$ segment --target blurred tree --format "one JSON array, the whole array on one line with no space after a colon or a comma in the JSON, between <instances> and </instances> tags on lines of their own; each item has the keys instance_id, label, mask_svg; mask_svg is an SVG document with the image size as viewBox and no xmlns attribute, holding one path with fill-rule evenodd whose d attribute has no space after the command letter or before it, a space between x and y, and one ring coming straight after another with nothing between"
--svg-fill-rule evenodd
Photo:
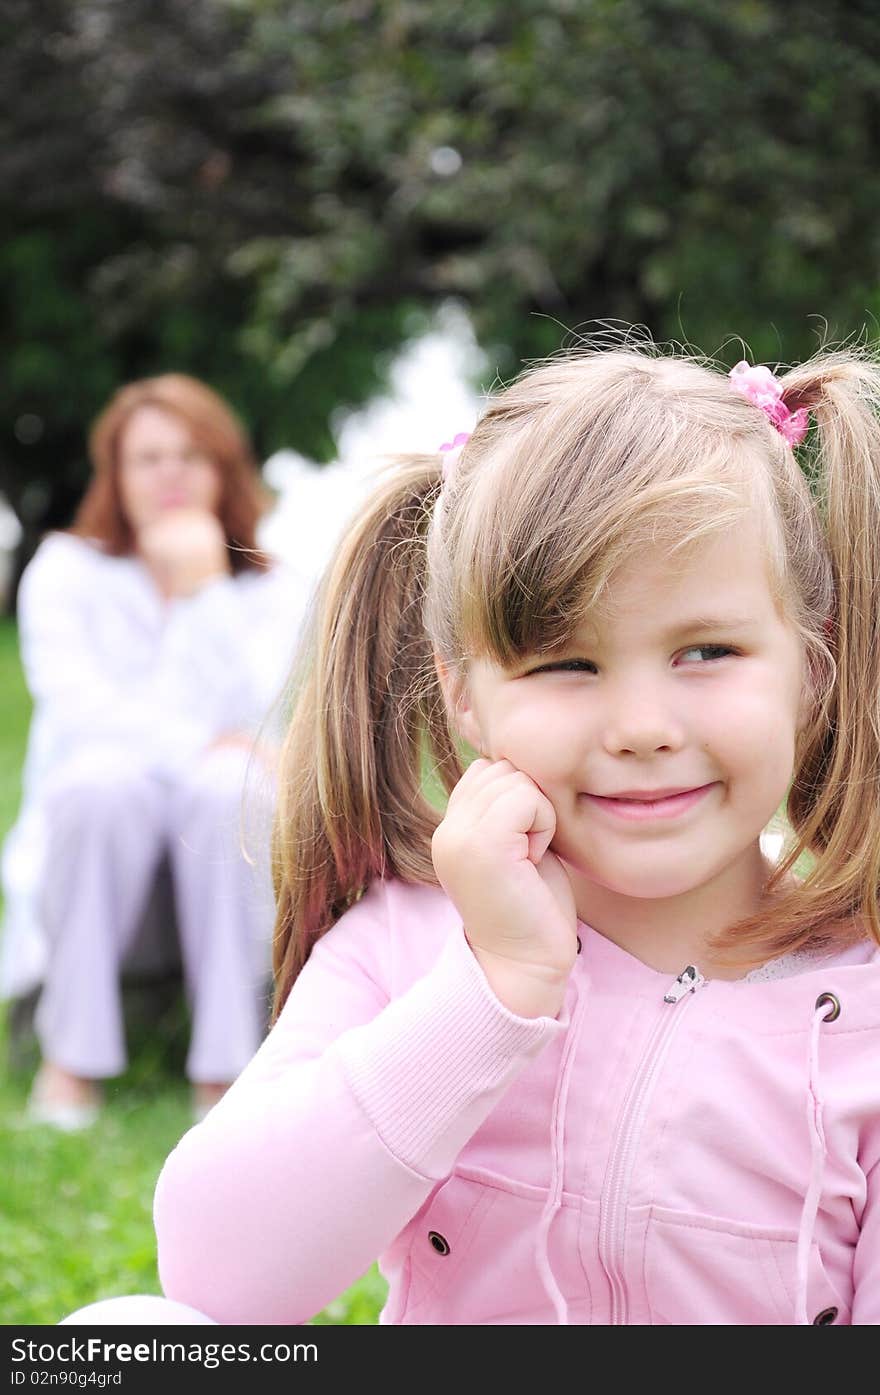
<instances>
[{"instance_id":1,"label":"blurred tree","mask_svg":"<svg viewBox=\"0 0 880 1395\"><path fill-rule=\"evenodd\" d=\"M796 13L765 0L579 0L334 0L125 0L6 0L0 19L0 201L6 230L0 249L4 288L1 485L32 528L60 520L84 481L83 426L118 381L174 365L206 377L240 407L264 452L284 443L323 460L331 455L333 409L360 401L381 383L390 352L423 324L426 307L449 295L467 302L479 337L503 377L596 317L647 323L653 332L740 357L728 336L743 335L759 360L794 359L811 350L824 319L832 337L858 331L877 310L880 96L880 9L858 0L803 0Z\"/></svg>"}]
</instances>

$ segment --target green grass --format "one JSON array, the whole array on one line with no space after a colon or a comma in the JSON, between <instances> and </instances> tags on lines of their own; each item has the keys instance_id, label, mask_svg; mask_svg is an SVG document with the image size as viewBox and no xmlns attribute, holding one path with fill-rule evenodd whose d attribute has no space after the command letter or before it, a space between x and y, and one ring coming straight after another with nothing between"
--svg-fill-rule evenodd
<instances>
[{"instance_id":1,"label":"green grass","mask_svg":"<svg viewBox=\"0 0 880 1395\"><path fill-rule=\"evenodd\" d=\"M133 1293L159 1294L151 1210L155 1182L163 1161L190 1123L188 1088L181 1073L187 1030L184 1012L178 1003L164 1014L158 1029L134 1025L129 1038L131 1064L125 1076L107 1084L107 1107L95 1128L73 1136L30 1125L23 1118L31 1071L8 1072L6 1014L0 1004L0 1238L0 1324L53 1324L75 1309L101 1298ZM15 626L0 620L0 841L14 821L20 797L20 772L31 708L18 661ZM375 1268L314 1320L323 1325L366 1325L376 1323L386 1286Z\"/></svg>"}]
</instances>

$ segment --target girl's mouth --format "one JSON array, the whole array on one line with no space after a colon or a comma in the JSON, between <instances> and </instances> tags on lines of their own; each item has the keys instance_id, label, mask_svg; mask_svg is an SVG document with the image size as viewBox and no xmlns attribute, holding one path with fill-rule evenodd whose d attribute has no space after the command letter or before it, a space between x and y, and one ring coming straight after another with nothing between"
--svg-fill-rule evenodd
<instances>
[{"instance_id":1,"label":"girl's mouth","mask_svg":"<svg viewBox=\"0 0 880 1395\"><path fill-rule=\"evenodd\" d=\"M708 784L667 797L651 800L587 794L585 798L595 807L617 818L632 821L640 821L676 818L700 803L717 782Z\"/></svg>"}]
</instances>

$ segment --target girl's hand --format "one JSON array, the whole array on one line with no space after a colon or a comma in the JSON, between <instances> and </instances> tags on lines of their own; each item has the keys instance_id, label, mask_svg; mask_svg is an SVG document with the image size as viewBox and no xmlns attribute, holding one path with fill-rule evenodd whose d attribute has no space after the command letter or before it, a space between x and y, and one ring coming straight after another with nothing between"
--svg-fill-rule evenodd
<instances>
[{"instance_id":1,"label":"girl's hand","mask_svg":"<svg viewBox=\"0 0 880 1395\"><path fill-rule=\"evenodd\" d=\"M471 764L451 795L445 817L433 836L432 855L438 879L461 915L467 939L498 999L520 1016L556 1016L562 1007L567 980L577 952L576 910L570 881L560 859L548 849L557 827L554 807L534 782L506 760L478 759Z\"/></svg>"},{"instance_id":2,"label":"girl's hand","mask_svg":"<svg viewBox=\"0 0 880 1395\"><path fill-rule=\"evenodd\" d=\"M190 508L170 509L137 534L137 551L153 574L165 596L189 596L207 582L230 572L226 540L222 526L216 516L205 510Z\"/></svg>"}]
</instances>

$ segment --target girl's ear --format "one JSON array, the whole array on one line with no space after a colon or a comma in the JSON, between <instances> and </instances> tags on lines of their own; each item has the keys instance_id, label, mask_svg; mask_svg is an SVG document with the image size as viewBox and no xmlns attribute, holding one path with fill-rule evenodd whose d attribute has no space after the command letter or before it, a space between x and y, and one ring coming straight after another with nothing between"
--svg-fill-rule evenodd
<instances>
[{"instance_id":1,"label":"girl's ear","mask_svg":"<svg viewBox=\"0 0 880 1395\"><path fill-rule=\"evenodd\" d=\"M434 662L449 718L456 731L479 753L482 745L478 722L471 703L466 680L464 676L452 669L434 652Z\"/></svg>"}]
</instances>

